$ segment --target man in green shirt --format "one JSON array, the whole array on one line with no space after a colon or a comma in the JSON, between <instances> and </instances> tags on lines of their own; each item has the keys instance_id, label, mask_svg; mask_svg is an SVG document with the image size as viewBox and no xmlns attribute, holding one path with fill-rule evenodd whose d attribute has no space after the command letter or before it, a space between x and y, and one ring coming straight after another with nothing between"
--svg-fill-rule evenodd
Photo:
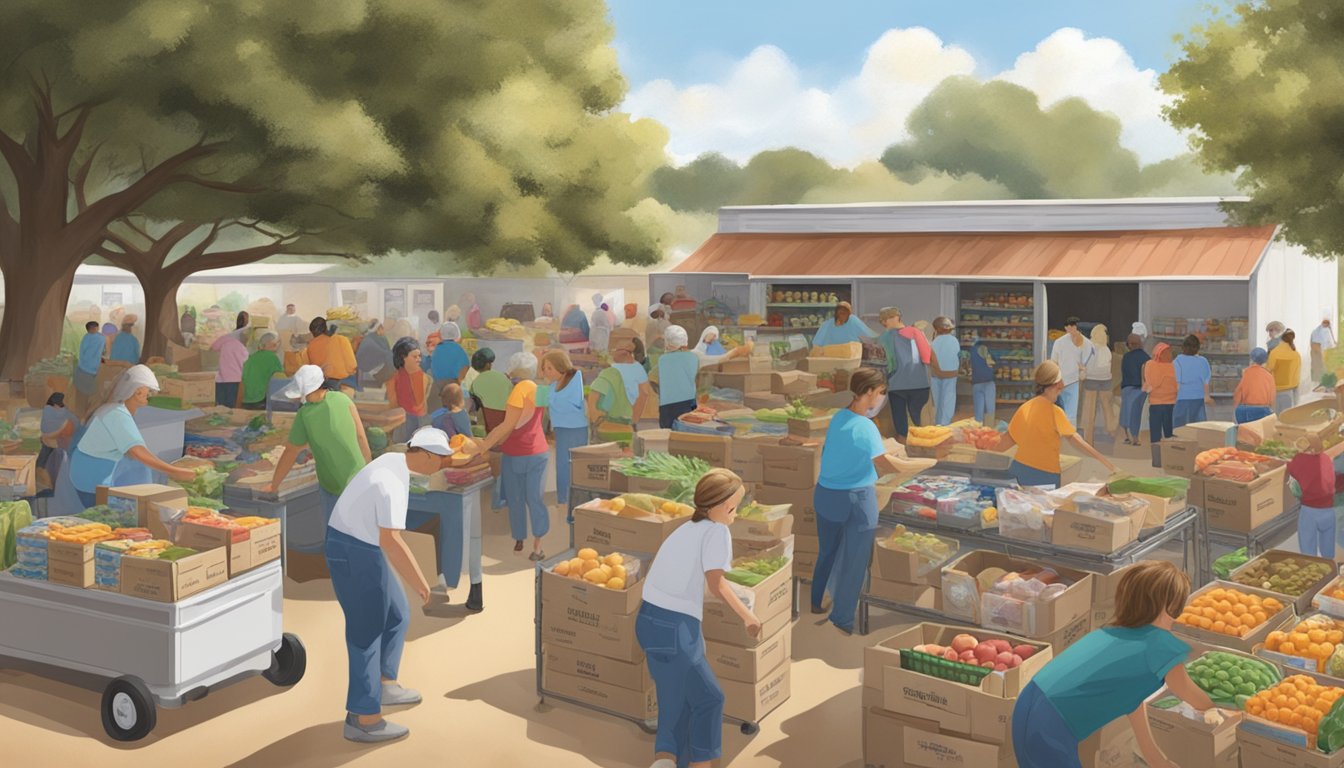
<instances>
[{"instance_id":1,"label":"man in green shirt","mask_svg":"<svg viewBox=\"0 0 1344 768\"><path fill-rule=\"evenodd\" d=\"M278 335L268 332L262 336L259 348L249 356L242 369L242 384L243 390L242 407L247 410L265 410L270 378L283 373L283 366L276 352L278 345Z\"/></svg>"},{"instance_id":2,"label":"man in green shirt","mask_svg":"<svg viewBox=\"0 0 1344 768\"><path fill-rule=\"evenodd\" d=\"M349 482L372 458L362 421L352 400L342 392L324 389L325 376L320 366L306 365L298 369L291 384L283 392L284 397L303 400L289 433L288 443L278 463L272 482L264 491L276 493L302 450L307 447L311 452L315 463L323 514L321 533L294 530L294 521L290 521L290 538L299 541L325 541L325 529L337 501Z\"/></svg>"}]
</instances>

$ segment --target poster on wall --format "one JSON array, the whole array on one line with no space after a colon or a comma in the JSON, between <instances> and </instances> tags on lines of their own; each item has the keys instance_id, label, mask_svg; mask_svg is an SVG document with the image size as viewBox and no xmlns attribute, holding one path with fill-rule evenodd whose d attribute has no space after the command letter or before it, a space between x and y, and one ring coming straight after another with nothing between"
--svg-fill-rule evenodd
<instances>
[{"instance_id":1,"label":"poster on wall","mask_svg":"<svg viewBox=\"0 0 1344 768\"><path fill-rule=\"evenodd\" d=\"M341 289L341 305L353 308L359 316L364 317L369 316L368 307L368 291L361 289Z\"/></svg>"},{"instance_id":2,"label":"poster on wall","mask_svg":"<svg viewBox=\"0 0 1344 768\"><path fill-rule=\"evenodd\" d=\"M102 306L108 308L116 307L122 305L123 301L123 295L121 292L105 291L102 294Z\"/></svg>"},{"instance_id":3,"label":"poster on wall","mask_svg":"<svg viewBox=\"0 0 1344 768\"><path fill-rule=\"evenodd\" d=\"M407 317L406 291L402 288L385 288L383 292L383 311L386 318L393 321Z\"/></svg>"},{"instance_id":4,"label":"poster on wall","mask_svg":"<svg viewBox=\"0 0 1344 768\"><path fill-rule=\"evenodd\" d=\"M412 303L413 313L419 326L425 327L429 325L429 312L435 310L436 304L435 292L431 289L415 289L412 293Z\"/></svg>"}]
</instances>

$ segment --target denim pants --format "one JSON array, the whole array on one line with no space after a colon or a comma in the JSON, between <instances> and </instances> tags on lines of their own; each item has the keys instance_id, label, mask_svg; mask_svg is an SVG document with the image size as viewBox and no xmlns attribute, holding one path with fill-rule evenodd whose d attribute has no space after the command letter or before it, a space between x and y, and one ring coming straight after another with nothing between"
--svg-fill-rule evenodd
<instances>
[{"instance_id":1,"label":"denim pants","mask_svg":"<svg viewBox=\"0 0 1344 768\"><path fill-rule=\"evenodd\" d=\"M1254 422L1273 414L1273 408L1265 406L1238 405L1234 412L1234 419L1237 424L1242 424Z\"/></svg>"},{"instance_id":2,"label":"denim pants","mask_svg":"<svg viewBox=\"0 0 1344 768\"><path fill-rule=\"evenodd\" d=\"M1059 712L1035 683L1029 683L1017 700L1011 720L1012 743L1019 768L1081 768L1078 739L1074 737Z\"/></svg>"},{"instance_id":3,"label":"denim pants","mask_svg":"<svg viewBox=\"0 0 1344 768\"><path fill-rule=\"evenodd\" d=\"M658 704L658 723L654 752L675 755L678 768L685 768L692 762L706 762L718 759L721 754L724 694L707 660L700 621L689 615L642 602L636 622L636 637L647 658L650 674L655 684Z\"/></svg>"},{"instance_id":4,"label":"denim pants","mask_svg":"<svg viewBox=\"0 0 1344 768\"><path fill-rule=\"evenodd\" d=\"M830 490L818 484L814 492L820 553L818 555L812 579L812 606L821 605L834 568L838 565L832 589L833 600L830 621L838 627L852 632L858 603L868 571L877 525L877 504L876 489L872 486L849 490Z\"/></svg>"},{"instance_id":5,"label":"denim pants","mask_svg":"<svg viewBox=\"0 0 1344 768\"><path fill-rule=\"evenodd\" d=\"M940 426L945 426L952 423L956 407L956 393L957 378L931 378L931 387L936 409L935 423Z\"/></svg>"},{"instance_id":6,"label":"denim pants","mask_svg":"<svg viewBox=\"0 0 1344 768\"><path fill-rule=\"evenodd\" d=\"M693 412L697 406L697 401L693 399L677 403L673 403L659 406L659 418L660 428L665 429L672 429L675 425L680 416Z\"/></svg>"},{"instance_id":7,"label":"denim pants","mask_svg":"<svg viewBox=\"0 0 1344 768\"><path fill-rule=\"evenodd\" d=\"M381 549L336 530L329 530L326 539L326 558L335 594L345 616L345 635L349 666L349 677L346 710L357 715L375 715L381 712L381 678L396 680L409 621L409 605L402 586L396 578Z\"/></svg>"},{"instance_id":8,"label":"denim pants","mask_svg":"<svg viewBox=\"0 0 1344 768\"><path fill-rule=\"evenodd\" d=\"M512 537L516 542L527 539L529 519L533 536L539 538L545 536L550 527L549 512L544 502L543 482L549 455L542 453L529 456L502 456L501 477L507 502Z\"/></svg>"},{"instance_id":9,"label":"denim pants","mask_svg":"<svg viewBox=\"0 0 1344 768\"><path fill-rule=\"evenodd\" d=\"M554 427L556 463L556 485L557 503L564 505L568 512L568 520L572 523L572 511L569 506L570 491L572 476L570 450L587 445L589 428L585 427Z\"/></svg>"},{"instance_id":10,"label":"denim pants","mask_svg":"<svg viewBox=\"0 0 1344 768\"><path fill-rule=\"evenodd\" d=\"M992 427L996 425L996 382L990 382L976 383L972 385L974 418L982 424Z\"/></svg>"},{"instance_id":11,"label":"denim pants","mask_svg":"<svg viewBox=\"0 0 1344 768\"><path fill-rule=\"evenodd\" d=\"M1080 391L1080 382L1075 382L1065 386L1061 392L1058 399L1057 404L1065 413L1070 423L1076 428L1078 424L1078 410Z\"/></svg>"},{"instance_id":12,"label":"denim pants","mask_svg":"<svg viewBox=\"0 0 1344 768\"><path fill-rule=\"evenodd\" d=\"M216 400L216 405L232 408L236 406L240 386L240 382L216 382L215 386Z\"/></svg>"},{"instance_id":13,"label":"denim pants","mask_svg":"<svg viewBox=\"0 0 1344 768\"><path fill-rule=\"evenodd\" d=\"M1143 407L1147 399L1147 394L1139 387L1127 387L1122 389L1122 397L1121 412L1119 420L1122 427L1134 440L1139 437L1142 426Z\"/></svg>"},{"instance_id":14,"label":"denim pants","mask_svg":"<svg viewBox=\"0 0 1344 768\"><path fill-rule=\"evenodd\" d=\"M1206 407L1203 399L1179 399L1174 406L1173 419L1174 427L1181 427L1191 423L1206 421Z\"/></svg>"},{"instance_id":15,"label":"denim pants","mask_svg":"<svg viewBox=\"0 0 1344 768\"><path fill-rule=\"evenodd\" d=\"M1334 508L1315 508L1304 505L1300 508L1298 524L1299 550L1303 555L1316 556L1333 560L1335 556L1336 538L1336 520Z\"/></svg>"},{"instance_id":16,"label":"denim pants","mask_svg":"<svg viewBox=\"0 0 1344 768\"><path fill-rule=\"evenodd\" d=\"M1173 434L1173 414L1175 406L1171 404L1162 405L1152 404L1149 408L1150 443L1156 444L1164 438L1171 438Z\"/></svg>"},{"instance_id":17,"label":"denim pants","mask_svg":"<svg viewBox=\"0 0 1344 768\"><path fill-rule=\"evenodd\" d=\"M1045 486L1058 487L1061 483L1061 477L1059 473L1053 473L1027 466L1015 460L1010 464L1009 472L1021 486Z\"/></svg>"},{"instance_id":18,"label":"denim pants","mask_svg":"<svg viewBox=\"0 0 1344 768\"><path fill-rule=\"evenodd\" d=\"M921 426L921 413L930 396L930 389L924 388L911 390L889 390L888 395L889 405L895 433L903 439L908 435L908 425Z\"/></svg>"}]
</instances>

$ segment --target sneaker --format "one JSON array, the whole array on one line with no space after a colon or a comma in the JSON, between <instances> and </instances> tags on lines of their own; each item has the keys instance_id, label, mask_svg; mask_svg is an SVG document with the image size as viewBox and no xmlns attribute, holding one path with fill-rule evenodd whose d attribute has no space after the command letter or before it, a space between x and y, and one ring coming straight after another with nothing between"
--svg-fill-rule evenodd
<instances>
[{"instance_id":1,"label":"sneaker","mask_svg":"<svg viewBox=\"0 0 1344 768\"><path fill-rule=\"evenodd\" d=\"M444 597L445 601L449 601L449 594L450 590L446 583L444 577L440 576L437 583L431 588L431 594Z\"/></svg>"},{"instance_id":2,"label":"sneaker","mask_svg":"<svg viewBox=\"0 0 1344 768\"><path fill-rule=\"evenodd\" d=\"M368 744L390 742L407 736L410 732L407 727L394 724L384 719L372 725L361 725L356 717L352 715L347 715L343 731L344 738L349 741Z\"/></svg>"},{"instance_id":3,"label":"sneaker","mask_svg":"<svg viewBox=\"0 0 1344 768\"><path fill-rule=\"evenodd\" d=\"M381 706L401 706L412 705L421 703L422 698L420 693L411 689L407 689L396 683L385 683L382 685L381 700Z\"/></svg>"},{"instance_id":4,"label":"sneaker","mask_svg":"<svg viewBox=\"0 0 1344 768\"><path fill-rule=\"evenodd\" d=\"M546 557L544 551L535 551L529 555L529 560L536 562L543 561Z\"/></svg>"},{"instance_id":5,"label":"sneaker","mask_svg":"<svg viewBox=\"0 0 1344 768\"><path fill-rule=\"evenodd\" d=\"M469 611L474 612L479 612L483 610L482 583L471 584L469 595L465 604L465 608Z\"/></svg>"},{"instance_id":6,"label":"sneaker","mask_svg":"<svg viewBox=\"0 0 1344 768\"><path fill-rule=\"evenodd\" d=\"M812 605L811 608L811 613L817 615L825 614L829 612L829 610L826 606Z\"/></svg>"},{"instance_id":7,"label":"sneaker","mask_svg":"<svg viewBox=\"0 0 1344 768\"><path fill-rule=\"evenodd\" d=\"M840 626L841 625L832 625L840 632L846 636L853 636L853 629Z\"/></svg>"},{"instance_id":8,"label":"sneaker","mask_svg":"<svg viewBox=\"0 0 1344 768\"><path fill-rule=\"evenodd\" d=\"M515 540L514 551L516 553L521 553L523 550L524 542L520 540Z\"/></svg>"},{"instance_id":9,"label":"sneaker","mask_svg":"<svg viewBox=\"0 0 1344 768\"><path fill-rule=\"evenodd\" d=\"M656 760L649 768L677 768L674 761L665 758Z\"/></svg>"}]
</instances>

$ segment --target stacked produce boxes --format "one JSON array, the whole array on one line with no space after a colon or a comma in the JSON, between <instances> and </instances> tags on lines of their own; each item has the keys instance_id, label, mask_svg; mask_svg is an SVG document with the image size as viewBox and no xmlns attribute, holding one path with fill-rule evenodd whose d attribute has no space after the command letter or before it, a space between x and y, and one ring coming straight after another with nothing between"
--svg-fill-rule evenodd
<instances>
[{"instance_id":1,"label":"stacked produce boxes","mask_svg":"<svg viewBox=\"0 0 1344 768\"><path fill-rule=\"evenodd\" d=\"M793 519L794 547L793 574L800 578L811 579L820 548L817 531L814 494L820 469L821 443L817 441L807 441L800 444L795 439L758 445L763 469L762 482L753 488L752 499L763 505L789 505Z\"/></svg>"},{"instance_id":2,"label":"stacked produce boxes","mask_svg":"<svg viewBox=\"0 0 1344 768\"><path fill-rule=\"evenodd\" d=\"M957 555L960 544L954 539L908 530L902 525L892 529L880 529L875 543L871 566L868 594L877 599L934 611L943 611L942 584L942 566Z\"/></svg>"},{"instance_id":3,"label":"stacked produce boxes","mask_svg":"<svg viewBox=\"0 0 1344 768\"><path fill-rule=\"evenodd\" d=\"M1053 567L1014 558L998 552L975 550L961 554L942 568L943 613L972 624L1048 643L1059 653L1086 634L1091 628L1093 587L1091 574L1073 569Z\"/></svg>"}]
</instances>

